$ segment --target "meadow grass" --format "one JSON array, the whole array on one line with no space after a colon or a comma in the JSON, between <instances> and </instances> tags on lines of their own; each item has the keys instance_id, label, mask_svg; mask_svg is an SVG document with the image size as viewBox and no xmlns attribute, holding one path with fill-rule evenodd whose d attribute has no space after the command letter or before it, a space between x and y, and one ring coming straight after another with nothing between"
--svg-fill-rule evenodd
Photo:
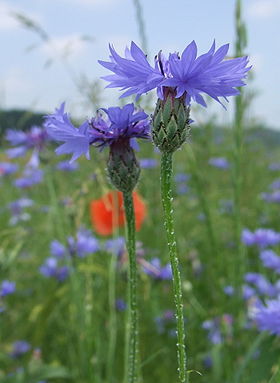
<instances>
[{"instance_id":1,"label":"meadow grass","mask_svg":"<svg viewBox=\"0 0 280 383\"><path fill-rule=\"evenodd\" d=\"M50 253L49 246L54 238L65 244L68 236L74 236L81 224L90 229L89 204L92 199L100 197L110 186L103 171L105 155L96 156L95 161L80 160L80 170L68 173L55 170L57 159L49 147L42 165L45 172L44 182L22 192L11 184L16 176L2 177L1 182L0 250L1 280L7 279L16 282L16 292L2 299L7 309L1 314L1 382L38 382L42 380L57 382L120 382L123 374L125 311L119 311L112 307L114 298L126 299L127 257L125 253L121 261L107 251L101 250L84 258L75 257L69 260L72 271L64 283L42 276L38 270ZM184 306L186 321L189 368L200 372L202 376L192 372L191 382L268 382L275 371L279 357L276 351L280 340L265 333L259 333L255 326L246 328L247 314L246 303L224 293L223 287L235 284L237 248L234 229L235 219L232 209L222 201L233 199L231 169L223 170L207 164L210 157L231 157L231 136L230 131L201 126L195 128L190 142L175 154L174 174L189 173L188 191L181 194L174 183L174 209L183 284ZM138 264L139 277L140 335L141 375L144 382L176 382L175 320L159 319L168 310L174 310L171 294L171 281L155 279L144 272ZM241 165L244 183L240 197L243 226L253 229L263 226L279 231L278 206L261 200L260 195L277 176L277 172L268 171L268 164L280 161L279 154L252 138L249 130L245 132L244 153ZM159 167L144 169L137 189L147 204L148 215L136 238L142 243L145 261L159 256L163 265L168 263L167 245L164 236L159 185ZM23 194L34 200L34 205L29 208L30 220L9 226L10 213L5 207L8 203L19 198ZM207 337L207 331L201 327L204 321L220 317L225 314L233 315L233 326L225 321L221 323L222 341L214 345ZM275 276L261 265L256 248L246 248L246 271L259 271L275 282ZM11 344L20 339L28 341L33 350L16 359L10 358ZM160 159L150 143L141 146L140 157ZM107 238L97 236L102 246ZM208 130L206 143L205 130ZM63 204L66 197L70 200Z\"/></svg>"}]
</instances>

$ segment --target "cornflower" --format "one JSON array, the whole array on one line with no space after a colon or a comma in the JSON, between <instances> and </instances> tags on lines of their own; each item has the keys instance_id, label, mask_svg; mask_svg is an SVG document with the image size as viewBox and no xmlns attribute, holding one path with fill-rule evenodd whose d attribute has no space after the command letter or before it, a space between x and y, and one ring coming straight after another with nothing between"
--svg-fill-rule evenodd
<instances>
[{"instance_id":1,"label":"cornflower","mask_svg":"<svg viewBox=\"0 0 280 383\"><path fill-rule=\"evenodd\" d=\"M138 364L137 339L138 328L137 319L137 269L135 249L135 218L132 192L136 185L140 174L140 167L134 154L135 139L150 139L150 124L147 114L142 110L136 110L133 103L125 105L124 107L114 107L100 109L95 117L84 122L77 128L72 123L68 115L64 110L65 104L63 103L54 113L46 117L45 126L50 138L64 143L56 149L56 154L72 154L71 162L76 160L83 154L90 160L90 146L95 146L101 150L109 146L109 157L107 165L107 169L109 177L112 183L122 194L126 218L127 230L127 246L129 257L129 308L128 312L129 324L128 336L126 337L127 347L126 346L127 354L125 358L125 381L131 383L135 383L137 379L137 362ZM118 195L116 203L118 205Z\"/></svg>"},{"instance_id":2,"label":"cornflower","mask_svg":"<svg viewBox=\"0 0 280 383\"><path fill-rule=\"evenodd\" d=\"M186 381L186 361L184 321L181 279L172 211L172 154L183 145L187 138L191 121L189 117L191 100L205 107L207 106L202 94L206 94L221 104L220 98L228 101L227 96L235 96L239 94L237 87L245 86L244 80L250 68L248 64L248 57L242 57L224 60L229 48L228 43L216 50L215 41L208 52L197 57L197 45L193 40L181 54L171 52L166 59L161 52L157 55L153 65L149 63L145 54L133 41L130 47L125 50L125 57L121 57L110 44L109 48L111 53L110 62L98 61L101 65L113 72L113 75L102 77L109 82L108 88L119 88L124 92L121 97L125 97L135 94L137 99L143 94L153 89L157 90L158 100L154 111L152 136L154 144L162 152L161 163L161 190L166 232L173 277L174 295L177 323L179 379L182 383Z\"/></svg>"}]
</instances>

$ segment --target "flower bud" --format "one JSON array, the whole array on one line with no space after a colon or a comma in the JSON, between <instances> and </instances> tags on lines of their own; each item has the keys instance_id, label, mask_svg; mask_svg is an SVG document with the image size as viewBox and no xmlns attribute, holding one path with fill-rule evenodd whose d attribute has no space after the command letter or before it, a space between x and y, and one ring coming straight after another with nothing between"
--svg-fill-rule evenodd
<instances>
[{"instance_id":1,"label":"flower bud","mask_svg":"<svg viewBox=\"0 0 280 383\"><path fill-rule=\"evenodd\" d=\"M107 169L109 177L113 185L119 190L124 193L128 192L130 193L135 187L139 178L140 172L140 167L135 155L133 148L130 145L129 139L121 139L110 145L110 152Z\"/></svg>"},{"instance_id":2,"label":"flower bud","mask_svg":"<svg viewBox=\"0 0 280 383\"><path fill-rule=\"evenodd\" d=\"M176 94L174 88L164 87L164 100L158 99L153 118L153 123L152 136L154 144L163 152L168 152L172 153L181 147L186 140L188 135L190 122L189 115L190 108L185 105L185 94L178 98L175 98Z\"/></svg>"}]
</instances>

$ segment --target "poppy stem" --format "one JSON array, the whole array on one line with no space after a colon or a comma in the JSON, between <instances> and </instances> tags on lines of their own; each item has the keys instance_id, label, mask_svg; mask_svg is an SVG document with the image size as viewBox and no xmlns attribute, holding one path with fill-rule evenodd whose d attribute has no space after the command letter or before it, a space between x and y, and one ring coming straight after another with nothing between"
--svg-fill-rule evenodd
<instances>
[{"instance_id":1,"label":"poppy stem","mask_svg":"<svg viewBox=\"0 0 280 383\"><path fill-rule=\"evenodd\" d=\"M177 245L176 241L173 216L171 183L172 177L172 152L162 152L161 163L161 191L164 214L164 224L166 232L172 273L174 298L176 309L177 339L177 357L178 363L179 381L183 383L186 381L186 362L185 339L184 317L183 310L183 300L181 278L179 268L179 262L177 252Z\"/></svg>"},{"instance_id":2,"label":"poppy stem","mask_svg":"<svg viewBox=\"0 0 280 383\"><path fill-rule=\"evenodd\" d=\"M123 192L123 197L125 210L127 230L127 247L129 259L128 297L129 305L128 315L126 337L125 374L124 383L136 383L138 380L138 369L137 365L138 359L138 321L137 298L137 268L135 244L135 217L132 194L131 192Z\"/></svg>"}]
</instances>

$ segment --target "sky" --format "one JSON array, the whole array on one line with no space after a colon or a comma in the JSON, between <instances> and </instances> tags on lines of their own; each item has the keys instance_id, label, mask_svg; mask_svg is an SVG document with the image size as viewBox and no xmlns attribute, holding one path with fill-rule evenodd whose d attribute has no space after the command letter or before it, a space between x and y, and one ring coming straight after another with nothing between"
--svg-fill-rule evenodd
<instances>
[{"instance_id":1,"label":"sky","mask_svg":"<svg viewBox=\"0 0 280 383\"><path fill-rule=\"evenodd\" d=\"M88 91L81 84L80 80L82 76L92 82L110 73L98 64L97 59L107 60L109 55L108 50L108 43L113 43L117 51L121 53L132 40L141 45L135 7L133 0L0 0L0 44L1 48L0 79L0 109L26 108L47 113L52 112L61 102L66 101L67 108L74 116L89 117L96 112L84 103ZM199 47L199 53L205 53L209 48L215 38L217 46L230 42L231 46L230 54L233 53L235 36L234 27L234 14L235 0L140 0L144 17L148 54L152 59L161 50L165 53L181 51L194 39ZM250 117L275 129L280 129L279 115L280 19L280 0L244 0L243 13L248 33L248 44L247 53L253 66L254 79L249 84L250 90L257 93L250 110ZM104 107L118 105L120 92L116 89L103 91L106 82L102 80L101 87L95 87ZM36 22L48 34L49 40L42 40L37 33L23 27L14 17L15 13L27 16ZM217 114L220 121L229 123L233 102L232 97L227 113L218 105L200 113L206 116L213 112Z\"/></svg>"}]
</instances>

